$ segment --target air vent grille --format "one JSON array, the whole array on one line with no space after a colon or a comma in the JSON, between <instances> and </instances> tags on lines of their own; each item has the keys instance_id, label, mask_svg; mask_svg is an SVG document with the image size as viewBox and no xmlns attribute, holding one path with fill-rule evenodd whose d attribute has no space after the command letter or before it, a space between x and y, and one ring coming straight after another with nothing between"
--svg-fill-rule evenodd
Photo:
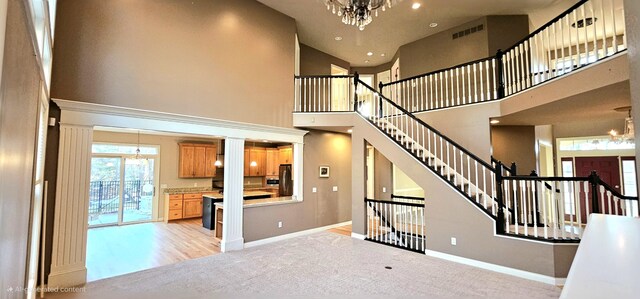
<instances>
[{"instance_id":1,"label":"air vent grille","mask_svg":"<svg viewBox=\"0 0 640 299\"><path fill-rule=\"evenodd\" d=\"M452 39L456 39L461 38L468 35L484 30L484 24L480 24L480 25L469 28L466 29L455 33L452 35Z\"/></svg>"}]
</instances>

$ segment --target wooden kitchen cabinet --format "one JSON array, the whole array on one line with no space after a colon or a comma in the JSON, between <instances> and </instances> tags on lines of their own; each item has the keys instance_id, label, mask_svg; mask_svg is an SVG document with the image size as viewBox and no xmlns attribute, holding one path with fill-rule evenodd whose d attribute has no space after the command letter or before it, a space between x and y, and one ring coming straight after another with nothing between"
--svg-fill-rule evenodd
<instances>
[{"instance_id":1,"label":"wooden kitchen cabinet","mask_svg":"<svg viewBox=\"0 0 640 299\"><path fill-rule=\"evenodd\" d=\"M179 178L197 178L214 177L216 173L216 168L214 164L216 157L216 149L215 145L203 144L179 143Z\"/></svg>"},{"instance_id":2,"label":"wooden kitchen cabinet","mask_svg":"<svg viewBox=\"0 0 640 299\"><path fill-rule=\"evenodd\" d=\"M202 199L184 199L183 206L183 218L201 217L202 215Z\"/></svg>"},{"instance_id":3,"label":"wooden kitchen cabinet","mask_svg":"<svg viewBox=\"0 0 640 299\"><path fill-rule=\"evenodd\" d=\"M202 193L185 193L183 194L172 194L165 197L166 204L165 209L165 221L177 220L180 219L200 217L202 216Z\"/></svg>"},{"instance_id":4,"label":"wooden kitchen cabinet","mask_svg":"<svg viewBox=\"0 0 640 299\"><path fill-rule=\"evenodd\" d=\"M293 164L293 159L292 146L280 146L282 147L278 147L279 157L279 164Z\"/></svg>"},{"instance_id":5,"label":"wooden kitchen cabinet","mask_svg":"<svg viewBox=\"0 0 640 299\"><path fill-rule=\"evenodd\" d=\"M259 147L253 147L251 148L245 148L244 155L244 176L266 176L266 149ZM255 161L257 165L255 166L250 166L251 161Z\"/></svg>"},{"instance_id":6,"label":"wooden kitchen cabinet","mask_svg":"<svg viewBox=\"0 0 640 299\"><path fill-rule=\"evenodd\" d=\"M267 148L266 151L266 176L278 176L279 174L279 154L278 149L274 148Z\"/></svg>"}]
</instances>

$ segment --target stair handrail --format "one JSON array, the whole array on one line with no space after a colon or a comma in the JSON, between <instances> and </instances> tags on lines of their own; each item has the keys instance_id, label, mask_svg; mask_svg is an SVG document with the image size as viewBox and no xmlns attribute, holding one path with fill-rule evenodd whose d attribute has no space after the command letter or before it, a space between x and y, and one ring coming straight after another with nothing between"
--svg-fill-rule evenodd
<instances>
[{"instance_id":1,"label":"stair handrail","mask_svg":"<svg viewBox=\"0 0 640 299\"><path fill-rule=\"evenodd\" d=\"M353 74L350 74L346 75L296 75L295 74L294 79L315 78L353 78L354 76Z\"/></svg>"},{"instance_id":2,"label":"stair handrail","mask_svg":"<svg viewBox=\"0 0 640 299\"><path fill-rule=\"evenodd\" d=\"M597 179L597 184L602 186L613 195L621 199L638 201L640 203L639 197L637 196L631 196L623 195L617 190L605 182L598 176Z\"/></svg>"},{"instance_id":3,"label":"stair handrail","mask_svg":"<svg viewBox=\"0 0 640 299\"><path fill-rule=\"evenodd\" d=\"M387 98L367 84L360 80L358 75L356 72L354 81L356 85L356 91L358 84L362 84L365 88L369 89L373 93L379 96L380 101L384 100L420 124L424 126L437 135L456 147L463 152L468 156L475 160L486 168L495 172L495 168L489 163L478 157L462 146L457 143L447 136L443 134L439 131L426 123L396 103ZM359 114L357 110L355 111ZM357 104L357 97L356 102Z\"/></svg>"}]
</instances>

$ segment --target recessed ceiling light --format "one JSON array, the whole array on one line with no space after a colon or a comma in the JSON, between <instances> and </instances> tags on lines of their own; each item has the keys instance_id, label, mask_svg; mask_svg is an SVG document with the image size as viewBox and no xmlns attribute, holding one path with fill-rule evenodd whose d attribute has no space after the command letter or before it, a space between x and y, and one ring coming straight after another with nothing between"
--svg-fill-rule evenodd
<instances>
[{"instance_id":1,"label":"recessed ceiling light","mask_svg":"<svg viewBox=\"0 0 640 299\"><path fill-rule=\"evenodd\" d=\"M381 53L380 55L381 57L385 57L387 55L385 53Z\"/></svg>"},{"instance_id":2,"label":"recessed ceiling light","mask_svg":"<svg viewBox=\"0 0 640 299\"><path fill-rule=\"evenodd\" d=\"M374 54L372 52L368 52L367 55L367 56L371 56Z\"/></svg>"},{"instance_id":3,"label":"recessed ceiling light","mask_svg":"<svg viewBox=\"0 0 640 299\"><path fill-rule=\"evenodd\" d=\"M369 60L365 60L365 63L369 63L370 61Z\"/></svg>"},{"instance_id":4,"label":"recessed ceiling light","mask_svg":"<svg viewBox=\"0 0 640 299\"><path fill-rule=\"evenodd\" d=\"M496 124L500 123L500 121L496 119L494 119L490 121L490 124Z\"/></svg>"},{"instance_id":5,"label":"recessed ceiling light","mask_svg":"<svg viewBox=\"0 0 640 299\"><path fill-rule=\"evenodd\" d=\"M266 140L263 140L263 142L268 143L270 141Z\"/></svg>"},{"instance_id":6,"label":"recessed ceiling light","mask_svg":"<svg viewBox=\"0 0 640 299\"><path fill-rule=\"evenodd\" d=\"M335 39L337 41L341 41L343 38L340 36L336 36Z\"/></svg>"},{"instance_id":7,"label":"recessed ceiling light","mask_svg":"<svg viewBox=\"0 0 640 299\"><path fill-rule=\"evenodd\" d=\"M416 10L416 9L420 8L421 4L417 2L416 2L412 4L412 9Z\"/></svg>"},{"instance_id":8,"label":"recessed ceiling light","mask_svg":"<svg viewBox=\"0 0 640 299\"><path fill-rule=\"evenodd\" d=\"M348 129L347 131L348 133L352 133L354 131L352 129Z\"/></svg>"},{"instance_id":9,"label":"recessed ceiling light","mask_svg":"<svg viewBox=\"0 0 640 299\"><path fill-rule=\"evenodd\" d=\"M434 23L430 23L429 26L429 27L434 28L438 26L438 23L432 22Z\"/></svg>"}]
</instances>

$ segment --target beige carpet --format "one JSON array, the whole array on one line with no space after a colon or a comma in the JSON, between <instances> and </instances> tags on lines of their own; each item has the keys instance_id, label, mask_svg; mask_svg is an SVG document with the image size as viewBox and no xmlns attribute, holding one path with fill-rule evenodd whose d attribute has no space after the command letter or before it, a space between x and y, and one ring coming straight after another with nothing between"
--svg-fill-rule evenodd
<instances>
[{"instance_id":1,"label":"beige carpet","mask_svg":"<svg viewBox=\"0 0 640 299\"><path fill-rule=\"evenodd\" d=\"M87 284L85 293L51 294L46 298L206 298L229 297L271 297L285 295L326 298L337 295L362 296L449 298L558 298L561 291L558 287L518 278L365 241L361 241L342 235L326 232L322 232L240 251L210 256L94 282Z\"/></svg>"}]
</instances>

